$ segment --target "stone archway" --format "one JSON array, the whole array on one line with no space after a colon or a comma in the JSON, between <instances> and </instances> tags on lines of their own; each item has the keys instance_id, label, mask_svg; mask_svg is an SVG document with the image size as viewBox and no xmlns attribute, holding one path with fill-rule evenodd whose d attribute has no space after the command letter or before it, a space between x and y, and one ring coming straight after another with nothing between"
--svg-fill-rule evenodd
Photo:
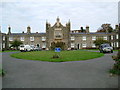
<instances>
[{"instance_id":1,"label":"stone archway","mask_svg":"<svg viewBox=\"0 0 120 90\"><path fill-rule=\"evenodd\" d=\"M66 46L65 42L51 42L51 47L49 48L53 49L57 47L59 47L63 50L65 50Z\"/></svg>"}]
</instances>

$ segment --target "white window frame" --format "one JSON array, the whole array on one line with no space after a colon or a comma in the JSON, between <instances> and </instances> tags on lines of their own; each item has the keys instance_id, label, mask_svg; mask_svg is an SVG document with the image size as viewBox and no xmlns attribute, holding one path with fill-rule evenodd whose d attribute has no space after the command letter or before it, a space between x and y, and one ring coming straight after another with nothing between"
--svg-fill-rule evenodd
<instances>
[{"instance_id":1,"label":"white window frame","mask_svg":"<svg viewBox=\"0 0 120 90\"><path fill-rule=\"evenodd\" d=\"M71 48L74 48L75 47L75 43L71 43Z\"/></svg>"},{"instance_id":2,"label":"white window frame","mask_svg":"<svg viewBox=\"0 0 120 90\"><path fill-rule=\"evenodd\" d=\"M10 42L9 44L9 48L11 46Z\"/></svg>"},{"instance_id":3,"label":"white window frame","mask_svg":"<svg viewBox=\"0 0 120 90\"><path fill-rule=\"evenodd\" d=\"M92 36L92 40L96 40L96 36Z\"/></svg>"},{"instance_id":4,"label":"white window frame","mask_svg":"<svg viewBox=\"0 0 120 90\"><path fill-rule=\"evenodd\" d=\"M3 46L4 49L5 47L5 43L4 42L2 46Z\"/></svg>"},{"instance_id":5,"label":"white window frame","mask_svg":"<svg viewBox=\"0 0 120 90\"><path fill-rule=\"evenodd\" d=\"M107 40L107 36L104 36L103 39L106 40Z\"/></svg>"},{"instance_id":6,"label":"white window frame","mask_svg":"<svg viewBox=\"0 0 120 90\"><path fill-rule=\"evenodd\" d=\"M86 36L83 36L82 39L84 41L86 41Z\"/></svg>"},{"instance_id":7,"label":"white window frame","mask_svg":"<svg viewBox=\"0 0 120 90\"><path fill-rule=\"evenodd\" d=\"M9 39L9 41L13 41L13 37L10 36Z\"/></svg>"},{"instance_id":8,"label":"white window frame","mask_svg":"<svg viewBox=\"0 0 120 90\"><path fill-rule=\"evenodd\" d=\"M46 48L46 43L42 43L42 48Z\"/></svg>"},{"instance_id":9,"label":"white window frame","mask_svg":"<svg viewBox=\"0 0 120 90\"><path fill-rule=\"evenodd\" d=\"M73 36L71 36L71 40L75 40L75 37Z\"/></svg>"},{"instance_id":10,"label":"white window frame","mask_svg":"<svg viewBox=\"0 0 120 90\"><path fill-rule=\"evenodd\" d=\"M116 35L116 39L119 39L119 35L117 33Z\"/></svg>"},{"instance_id":11,"label":"white window frame","mask_svg":"<svg viewBox=\"0 0 120 90\"><path fill-rule=\"evenodd\" d=\"M92 44L93 49L95 47L97 46L94 44Z\"/></svg>"},{"instance_id":12,"label":"white window frame","mask_svg":"<svg viewBox=\"0 0 120 90\"><path fill-rule=\"evenodd\" d=\"M30 36L30 41L34 41L34 36L32 36L31 38Z\"/></svg>"},{"instance_id":13,"label":"white window frame","mask_svg":"<svg viewBox=\"0 0 120 90\"><path fill-rule=\"evenodd\" d=\"M113 35L111 35L111 40L113 40Z\"/></svg>"},{"instance_id":14,"label":"white window frame","mask_svg":"<svg viewBox=\"0 0 120 90\"><path fill-rule=\"evenodd\" d=\"M46 37L42 37L42 41L45 41L46 39Z\"/></svg>"},{"instance_id":15,"label":"white window frame","mask_svg":"<svg viewBox=\"0 0 120 90\"><path fill-rule=\"evenodd\" d=\"M82 45L83 48L86 48L87 46L86 42L85 44L84 42Z\"/></svg>"},{"instance_id":16,"label":"white window frame","mask_svg":"<svg viewBox=\"0 0 120 90\"><path fill-rule=\"evenodd\" d=\"M24 37L20 37L20 40L23 41L24 41Z\"/></svg>"},{"instance_id":17,"label":"white window frame","mask_svg":"<svg viewBox=\"0 0 120 90\"><path fill-rule=\"evenodd\" d=\"M117 41L116 43L116 47L119 47L119 43Z\"/></svg>"},{"instance_id":18,"label":"white window frame","mask_svg":"<svg viewBox=\"0 0 120 90\"><path fill-rule=\"evenodd\" d=\"M111 46L113 47L113 42L111 42Z\"/></svg>"},{"instance_id":19,"label":"white window frame","mask_svg":"<svg viewBox=\"0 0 120 90\"><path fill-rule=\"evenodd\" d=\"M3 41L5 41L5 36L3 36Z\"/></svg>"}]
</instances>

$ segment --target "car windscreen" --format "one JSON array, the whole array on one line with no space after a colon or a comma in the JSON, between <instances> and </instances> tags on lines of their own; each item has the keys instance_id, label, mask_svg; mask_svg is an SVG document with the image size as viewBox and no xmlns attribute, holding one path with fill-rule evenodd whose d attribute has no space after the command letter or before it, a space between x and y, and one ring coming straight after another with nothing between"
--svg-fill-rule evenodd
<instances>
[{"instance_id":1,"label":"car windscreen","mask_svg":"<svg viewBox=\"0 0 120 90\"><path fill-rule=\"evenodd\" d=\"M109 44L105 44L105 45L102 46L104 47L110 47L110 45Z\"/></svg>"},{"instance_id":2,"label":"car windscreen","mask_svg":"<svg viewBox=\"0 0 120 90\"><path fill-rule=\"evenodd\" d=\"M21 46L19 47L23 47L25 46Z\"/></svg>"}]
</instances>

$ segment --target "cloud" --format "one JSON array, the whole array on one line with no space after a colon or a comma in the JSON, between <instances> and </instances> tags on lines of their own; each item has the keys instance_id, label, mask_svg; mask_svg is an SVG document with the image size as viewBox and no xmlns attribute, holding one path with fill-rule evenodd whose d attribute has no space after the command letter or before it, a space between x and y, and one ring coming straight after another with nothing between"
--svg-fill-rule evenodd
<instances>
[{"instance_id":1,"label":"cloud","mask_svg":"<svg viewBox=\"0 0 120 90\"><path fill-rule=\"evenodd\" d=\"M46 19L53 25L55 22L56 17L59 16L63 25L70 19L72 24L72 30L74 29L78 29L81 27L79 26L84 26L89 25L90 27L90 31L94 32L95 31L104 23L108 23L108 22L112 24L112 26L116 24L117 22L118 12L117 2L83 2L75 1L73 2L72 0L68 2L62 1L43 1L43 0L39 2L33 2L35 1L29 2L3 2L0 8L0 11L2 7L2 22L0 22L3 28L2 29L3 32L7 32L7 26L10 25L12 26L12 31L15 32L19 32L26 31L26 28L29 24L32 28L32 31L35 32L45 32L45 25Z\"/></svg>"}]
</instances>

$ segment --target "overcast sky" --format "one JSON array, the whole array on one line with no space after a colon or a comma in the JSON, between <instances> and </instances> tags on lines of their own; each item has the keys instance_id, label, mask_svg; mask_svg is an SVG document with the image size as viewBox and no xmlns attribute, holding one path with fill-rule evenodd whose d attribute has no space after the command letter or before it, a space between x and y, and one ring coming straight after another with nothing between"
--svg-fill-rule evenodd
<instances>
[{"instance_id":1,"label":"overcast sky","mask_svg":"<svg viewBox=\"0 0 120 90\"><path fill-rule=\"evenodd\" d=\"M88 2L89 1L84 2L79 0L66 0L68 1L60 0L41 0L36 2L31 0L32 1L26 2L21 2L23 1L16 2L18 1L14 0L14 2L1 2L0 5L0 12L3 14L0 14L0 16L2 20L0 20L0 26L2 26L2 32L6 32L8 31L7 28L9 24L12 28L12 32L16 33L19 32L25 31L26 33L26 28L29 24L31 26L32 30L32 32L45 32L45 28L46 20L51 23L52 26L56 21L57 16L59 16L60 20L63 25L65 25L69 20L70 18L71 24L71 29L74 30L80 29L81 26L85 27L87 24L90 28L90 32L95 32L101 25L102 24L106 23L110 23L114 29L115 24L118 24L118 2L92 2L94 1Z\"/></svg>"}]
</instances>

